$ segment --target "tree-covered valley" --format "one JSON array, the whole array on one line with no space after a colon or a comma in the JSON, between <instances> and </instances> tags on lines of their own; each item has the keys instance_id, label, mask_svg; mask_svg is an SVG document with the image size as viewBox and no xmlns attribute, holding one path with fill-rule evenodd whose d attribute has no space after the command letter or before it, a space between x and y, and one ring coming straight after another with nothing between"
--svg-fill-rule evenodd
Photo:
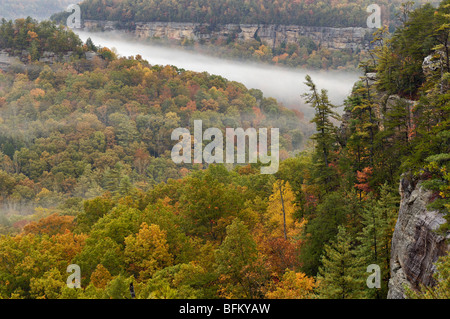
<instances>
[{"instance_id":1,"label":"tree-covered valley","mask_svg":"<svg viewBox=\"0 0 450 319\"><path fill-rule=\"evenodd\" d=\"M390 288L392 240L403 196L399 196L399 184L414 180L431 193L427 210L439 212L446 220L449 209L450 111L450 81L449 42L450 0L444 0L437 9L429 4L413 9L405 6L404 22L393 31L383 27L375 32L372 49L360 66L364 74L346 99L344 113L340 115L328 99L328 92L317 86L311 76L302 79L309 92L302 97L315 112L310 122L299 112L290 110L260 91L218 76L166 66L153 65L140 56L120 57L111 49L97 46L91 41L81 42L73 32L50 22L38 22L30 18L13 21L3 20L0 29L0 51L19 58L0 73L0 298L52 299L77 298L129 298L132 282L138 299L189 298L313 299L385 299ZM193 120L203 120L204 127L280 128L280 167L276 174L260 175L261 163L237 165L211 164L175 164L170 157L172 147L171 132L177 127L192 127ZM406 298L449 298L450 259L446 254L439 259L433 285L405 286ZM78 264L81 270L81 289L67 288L67 265ZM367 265L379 265L381 272L381 286L373 290L366 285ZM435 233L446 237L449 227L445 221ZM50 50L55 56L53 63L41 62ZM343 1L343 12L352 5Z\"/></svg>"},{"instance_id":2,"label":"tree-covered valley","mask_svg":"<svg viewBox=\"0 0 450 319\"><path fill-rule=\"evenodd\" d=\"M332 48L327 43L336 40L333 30L349 28L356 32L367 27L368 7L374 3L368 0L348 1L293 1L253 0L249 1L233 0L206 1L202 0L164 1L159 0L133 1L114 0L110 1L84 0L80 4L82 21L91 21L94 26L90 27L91 31L104 31L103 21L112 22L115 29L126 31L131 38L142 23L195 24L199 34L198 39L190 37L175 39L171 37L150 36L138 39L148 41L153 44L181 48L188 51L198 52L223 58L256 62L290 68L300 68L330 70L357 70L359 63L367 58L367 51L359 46ZM252 38L242 40L239 35L241 27L252 26L299 26L310 28L312 33L317 32L322 28L326 28L324 38L319 41L306 33L298 33L296 41L275 41L261 38L257 31ZM377 1L380 11L382 24L388 26L391 31L400 24L408 8L426 3L436 4L440 1L419 0L402 7L402 0L390 1ZM61 12L51 16L52 20L65 24L70 12ZM220 37L215 34L223 28L232 28L224 32L228 36ZM370 46L370 31L365 36L365 45Z\"/></svg>"}]
</instances>

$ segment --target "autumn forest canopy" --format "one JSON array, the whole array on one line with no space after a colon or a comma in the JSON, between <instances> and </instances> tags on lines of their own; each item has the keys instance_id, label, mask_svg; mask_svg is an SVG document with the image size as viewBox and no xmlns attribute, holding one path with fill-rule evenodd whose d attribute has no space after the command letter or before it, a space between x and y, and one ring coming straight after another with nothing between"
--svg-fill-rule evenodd
<instances>
[{"instance_id":1,"label":"autumn forest canopy","mask_svg":"<svg viewBox=\"0 0 450 319\"><path fill-rule=\"evenodd\" d=\"M325 0L321 1L307 0L244 0L179 0L175 1L165 0L86 0L81 3L81 7L83 19L94 20L105 20L125 22L152 22L156 21L171 22L186 22L212 24L274 24L329 27L366 27L367 14L366 9L374 1L364 0L351 1L347 0ZM388 20L394 20L399 7L402 1L398 0L390 1L383 0L376 3L383 6ZM431 2L423 0L416 3Z\"/></svg>"}]
</instances>

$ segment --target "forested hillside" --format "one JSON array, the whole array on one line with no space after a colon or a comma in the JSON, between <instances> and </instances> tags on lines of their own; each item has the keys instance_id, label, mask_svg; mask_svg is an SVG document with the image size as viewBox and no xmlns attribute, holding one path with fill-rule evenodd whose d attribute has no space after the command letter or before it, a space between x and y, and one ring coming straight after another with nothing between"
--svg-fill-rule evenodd
<instances>
[{"instance_id":1,"label":"forested hillside","mask_svg":"<svg viewBox=\"0 0 450 319\"><path fill-rule=\"evenodd\" d=\"M336 37L332 30L321 31L316 29L310 32L325 32L323 39L314 41L308 32L294 36L292 30L288 32L295 40L275 43L275 39L265 40L260 38L257 31L253 38L242 40L239 36L239 25L252 25L256 26L267 25L291 25L311 27L331 27L335 28L354 27L366 28L368 15L367 8L373 2L368 0L348 1L337 1L333 0L319 1L290 0L286 1L260 0L243 1L239 0L221 0L217 1L195 0L171 1L157 0L136 1L122 0L106 1L88 0L80 3L82 20L113 21L115 29L126 30L131 36L136 35L137 22L175 22L200 24L194 29L202 31L195 38L185 37L177 41L168 36L143 36L147 40L158 45L175 45L188 50L228 58L260 62L294 68L357 70L359 62L367 58L366 47L371 46L369 34L363 46L353 42L353 46L331 50L327 44L332 43ZM417 0L415 4L409 1L404 7L401 0L387 1L377 1L381 11L382 25L388 25L391 31L403 21L405 13L410 7L430 2L435 4L440 1ZM51 19L64 25L70 13L62 12L52 16ZM222 32L229 35L225 37L217 36L218 31L232 23L234 27ZM343 41L351 44L351 32ZM101 31L103 27L97 26L92 31ZM140 31L145 34L152 34L153 31ZM178 33L186 33L182 28ZM167 30L166 34L174 34ZM139 41L144 39L139 35ZM272 32L273 36L277 38L276 34Z\"/></svg>"},{"instance_id":2,"label":"forested hillside","mask_svg":"<svg viewBox=\"0 0 450 319\"><path fill-rule=\"evenodd\" d=\"M88 0L81 3L82 14L84 19L130 22L164 21L175 22L190 22L214 24L275 24L313 26L346 27L366 27L367 14L366 9L373 2L366 0L348 1L325 0L321 1L299 0L274 1L270 0L252 0L248 1L234 0L219 0L215 1L199 0L182 0L178 1L152 0L139 1L131 0L114 0L106 2L99 0ZM386 21L394 20L402 1L398 0L392 1L377 1L378 5L383 6L386 16ZM431 1L423 0L417 2L423 3Z\"/></svg>"},{"instance_id":3,"label":"forested hillside","mask_svg":"<svg viewBox=\"0 0 450 319\"><path fill-rule=\"evenodd\" d=\"M23 50L27 52L29 61L37 61L43 55L45 51L61 55L70 52L79 55L83 52L80 39L73 33L69 31L63 26L56 26L53 22L46 21L39 23L30 17L23 19L18 19L14 21L3 19L0 26L0 50L6 50L13 56L21 55Z\"/></svg>"},{"instance_id":4,"label":"forested hillside","mask_svg":"<svg viewBox=\"0 0 450 319\"><path fill-rule=\"evenodd\" d=\"M1 161L7 182L2 184L3 204L7 207L33 202L42 190L55 199L74 196L85 197L87 193L100 194L107 190L116 191L115 187L121 184L139 185L142 190L171 178L179 178L198 167L178 168L170 158L170 151L175 143L171 139L171 132L178 127L192 127L193 119L203 120L206 125L223 129L227 126L240 127L281 127L280 141L282 157L286 158L300 149L303 142L302 125L305 129L308 123L302 122L302 114L284 108L273 99L264 97L259 90L249 90L239 83L229 81L219 76L181 70L170 66L152 66L138 56L131 59L117 58L115 53L106 48L97 49L91 42L90 47L97 51L97 57L90 60L78 57L89 49L88 45L81 46L80 39L70 31L62 30L46 22L38 24L30 20L17 20L15 24L6 21L0 29L4 43L0 43L2 47L10 45L11 52L30 49L30 65L13 65L11 73L2 74L0 122ZM32 63L42 50L52 50L52 40L57 42L60 33L67 48L76 52L71 63L50 66L42 63ZM55 45L55 49L61 50L64 46ZM34 46L35 40L43 49ZM17 211L23 212L23 207Z\"/></svg>"},{"instance_id":5,"label":"forested hillside","mask_svg":"<svg viewBox=\"0 0 450 319\"><path fill-rule=\"evenodd\" d=\"M263 97L260 92L219 77L166 67L153 66L139 57L119 58L109 49L96 47L91 43L80 45L81 54L68 63L48 65L33 63L0 74L0 192L2 204L2 236L0 240L0 296L4 298L129 298L129 284L133 283L138 298L386 298L390 273L391 242L399 206L398 184L402 175L420 178L424 187L432 191L430 208L448 215L450 192L449 162L450 158L450 67L448 51L450 0L445 0L438 9L427 5L405 14L406 22L391 35L386 29L377 30L372 58L361 64L366 75L357 83L347 100L344 116L339 116L323 90L309 76L304 80L309 92L303 98L316 111L312 123L316 129L307 148L295 154L302 142L299 115L280 106L275 100ZM175 165L167 155L172 145L170 134L174 127L189 127L192 119L202 119L208 127L280 127L283 150L279 171L273 175L260 175L259 164L235 166L211 165L207 167ZM450 257L443 257L436 287L407 292L412 298L434 298L448 295ZM77 263L81 269L81 290L66 287L66 266ZM379 265L382 273L381 289L368 289L366 267L371 264ZM89 50L97 50L97 56L89 60L82 56ZM445 233L449 227L447 222L439 231Z\"/></svg>"}]
</instances>

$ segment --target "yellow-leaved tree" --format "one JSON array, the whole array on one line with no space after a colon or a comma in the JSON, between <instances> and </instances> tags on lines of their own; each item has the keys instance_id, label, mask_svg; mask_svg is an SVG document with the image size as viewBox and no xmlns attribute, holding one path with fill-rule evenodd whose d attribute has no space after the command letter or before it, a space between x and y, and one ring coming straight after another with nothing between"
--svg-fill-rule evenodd
<instances>
[{"instance_id":1,"label":"yellow-leaved tree","mask_svg":"<svg viewBox=\"0 0 450 319\"><path fill-rule=\"evenodd\" d=\"M287 270L280 281L276 285L274 290L268 292L265 296L269 299L308 299L315 298L314 289L317 286L313 278L309 277L302 273L297 273L291 270Z\"/></svg>"},{"instance_id":2,"label":"yellow-leaved tree","mask_svg":"<svg viewBox=\"0 0 450 319\"><path fill-rule=\"evenodd\" d=\"M166 232L161 230L159 226L153 224L149 226L145 221L141 226L138 234L128 236L125 240L125 260L129 266L128 267L129 270L136 275L138 275L140 280L150 279L155 272L173 264L173 257L169 252L169 246L166 239Z\"/></svg>"},{"instance_id":3,"label":"yellow-leaved tree","mask_svg":"<svg viewBox=\"0 0 450 319\"><path fill-rule=\"evenodd\" d=\"M294 213L296 209L295 200L295 196L289 183L290 182L278 180L273 184L273 190L269 200L266 217L266 225L274 237L284 237L286 240L290 234L294 231L297 225L294 220Z\"/></svg>"}]
</instances>

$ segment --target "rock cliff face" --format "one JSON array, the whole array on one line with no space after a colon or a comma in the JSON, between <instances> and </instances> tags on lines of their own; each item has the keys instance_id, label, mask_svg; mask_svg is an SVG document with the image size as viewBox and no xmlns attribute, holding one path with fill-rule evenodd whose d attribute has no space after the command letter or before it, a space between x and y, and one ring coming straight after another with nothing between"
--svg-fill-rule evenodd
<instances>
[{"instance_id":1,"label":"rock cliff face","mask_svg":"<svg viewBox=\"0 0 450 319\"><path fill-rule=\"evenodd\" d=\"M368 86L370 94L371 100L375 102L372 109L374 121L380 131L385 130L384 124L387 114L392 111L393 108L400 105L408 110L408 120L409 130L412 130L413 126L413 116L414 118L413 110L417 103L417 101L406 99L397 95L390 95L383 91L379 91L376 86L377 77L377 73L367 73L361 77L362 84L366 87ZM349 133L350 120L352 117L352 112L347 110L342 116L342 120L340 130L341 137L344 143ZM410 135L408 138L412 138Z\"/></svg>"},{"instance_id":2,"label":"rock cliff face","mask_svg":"<svg viewBox=\"0 0 450 319\"><path fill-rule=\"evenodd\" d=\"M26 63L29 61L29 57L30 53L28 51L24 50L18 54L13 52L9 49L0 50L0 68L4 69L16 61L19 62ZM73 54L74 53L70 51L65 54L61 55L55 54L57 53L45 51L39 59L39 62L47 63L51 64L57 62L68 61Z\"/></svg>"},{"instance_id":3,"label":"rock cliff face","mask_svg":"<svg viewBox=\"0 0 450 319\"><path fill-rule=\"evenodd\" d=\"M29 61L29 51L24 50L18 54L9 49L0 50L0 70L7 71L11 65L15 64L27 64ZM45 51L39 59L39 62L50 64L61 62L68 62L73 55L72 50L64 54L57 54L53 52ZM86 52L85 56L87 60L92 60L96 56L98 56L98 54L94 52Z\"/></svg>"},{"instance_id":4,"label":"rock cliff face","mask_svg":"<svg viewBox=\"0 0 450 319\"><path fill-rule=\"evenodd\" d=\"M401 202L398 219L395 229L392 241L391 262L391 278L389 282L389 286L388 299L401 299L405 298L404 290L403 286L406 285L416 290L420 284L429 285L435 285L433 274L435 270L434 264L440 256L444 256L450 247L446 242L445 237L439 235L435 232L445 221L442 214L435 211L429 211L426 207L430 200L431 192L427 191L421 187L420 182L408 177L404 177L400 184Z\"/></svg>"},{"instance_id":5,"label":"rock cliff face","mask_svg":"<svg viewBox=\"0 0 450 319\"><path fill-rule=\"evenodd\" d=\"M0 53L0 70L7 71L10 65L11 65L16 61L20 62L21 61L17 58L10 56L9 52L8 52L5 50L1 50Z\"/></svg>"},{"instance_id":6,"label":"rock cliff face","mask_svg":"<svg viewBox=\"0 0 450 319\"><path fill-rule=\"evenodd\" d=\"M368 48L373 30L365 28L344 28L314 27L279 25L240 25L232 24L211 26L203 24L189 23L150 22L152 23L136 23L134 31L130 31L138 38L144 39L151 38L158 38L178 40L187 39L208 41L214 38L219 38L226 39L231 36L237 36L238 39L247 40L257 38L273 46L277 46L283 43L290 43L297 42L300 37L307 37L313 40L316 44L329 49L340 49L363 50ZM117 23L113 21L102 21L84 20L84 30L103 30L108 31L117 30Z\"/></svg>"}]
</instances>

